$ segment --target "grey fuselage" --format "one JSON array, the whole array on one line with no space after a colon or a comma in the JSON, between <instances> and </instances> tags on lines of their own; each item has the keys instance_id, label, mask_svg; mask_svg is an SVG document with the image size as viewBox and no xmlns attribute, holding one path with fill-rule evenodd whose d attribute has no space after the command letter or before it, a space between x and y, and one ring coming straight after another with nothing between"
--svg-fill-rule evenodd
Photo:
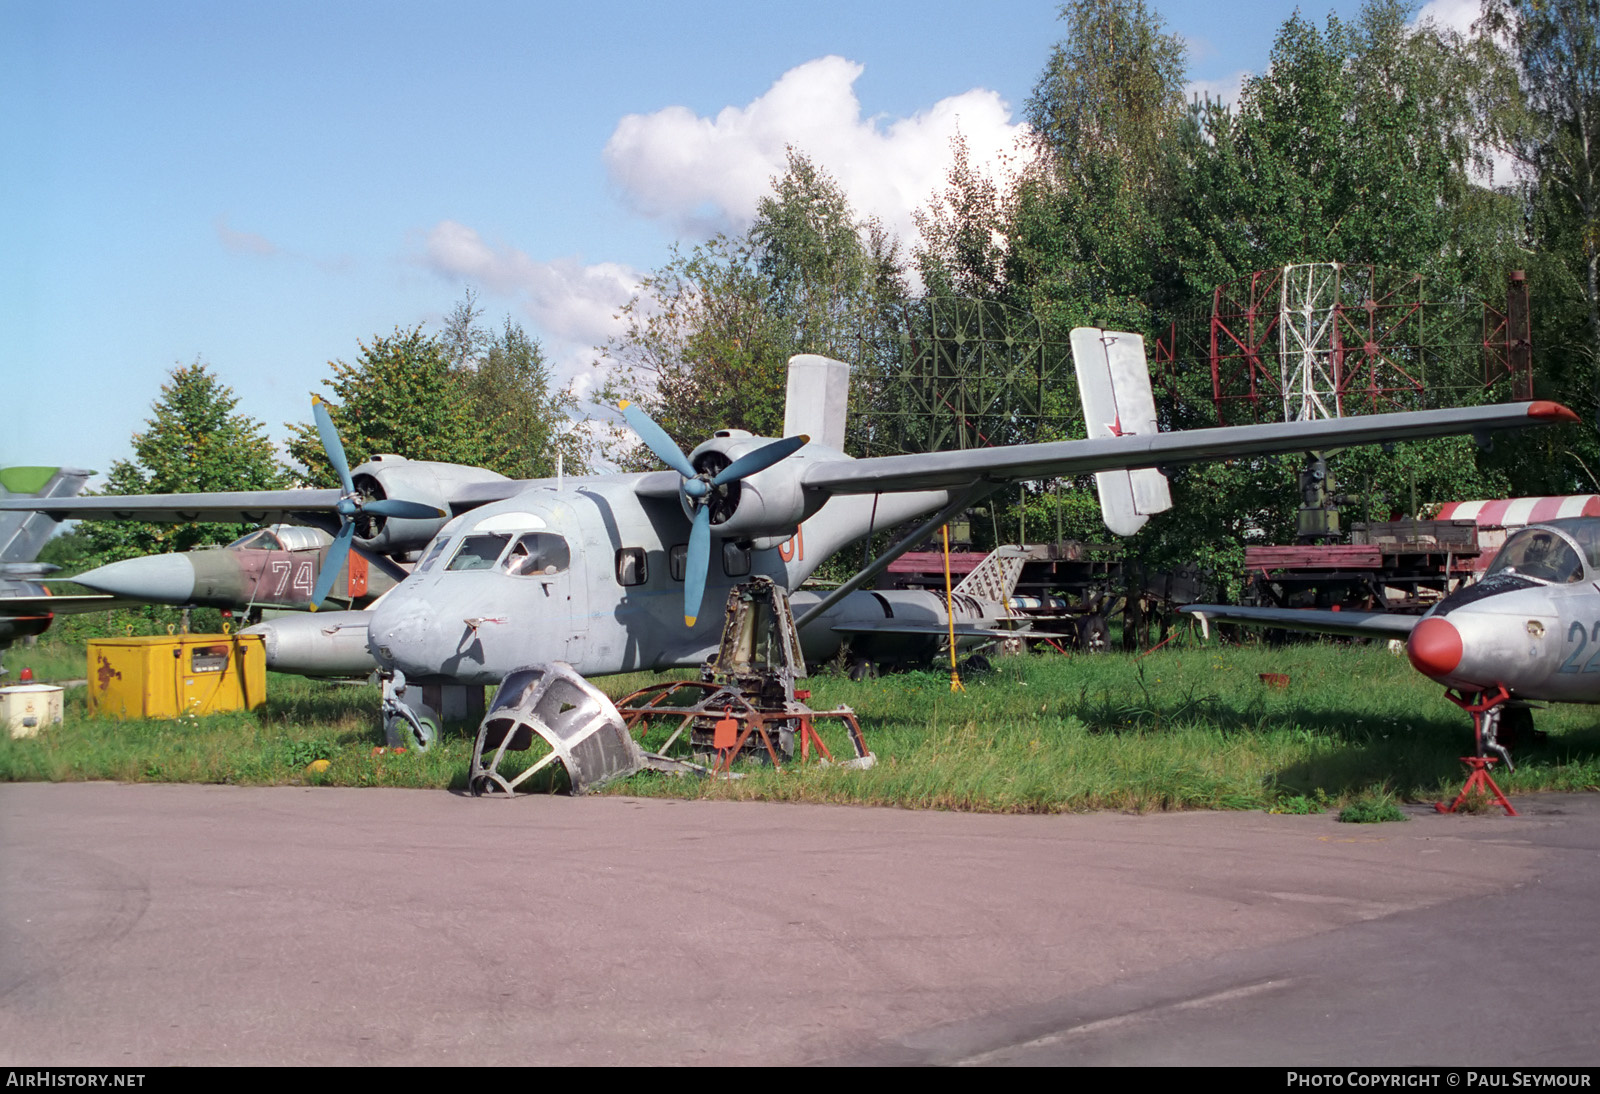
<instances>
[{"instance_id":1,"label":"grey fuselage","mask_svg":"<svg viewBox=\"0 0 1600 1094\"><path fill-rule=\"evenodd\" d=\"M742 547L713 533L712 564L700 613L693 628L685 626L682 572L674 573L673 552L687 543L689 526L678 498L640 496L631 476L618 476L559 487L544 483L507 500L478 507L449 522L428 548L416 570L372 609L368 632L370 651L384 669L400 669L409 680L491 684L524 666L564 660L586 677L699 664L715 650L723 624L722 608L732 585L763 575L789 590L797 588L820 562L853 540L937 508L949 499L945 491L834 497L801 524L796 535L773 546ZM527 536L560 537L566 550L559 563L529 574L509 573L509 552ZM484 555L494 544L474 537L506 537L506 554L481 566L462 554L470 545Z\"/></svg>"},{"instance_id":2,"label":"grey fuselage","mask_svg":"<svg viewBox=\"0 0 1600 1094\"><path fill-rule=\"evenodd\" d=\"M1418 622L1406 644L1413 666L1437 682L1467 693L1491 692L1500 687L1516 698L1569 702L1600 702L1600 518L1578 518L1528 526L1509 539L1482 580L1446 597Z\"/></svg>"}]
</instances>

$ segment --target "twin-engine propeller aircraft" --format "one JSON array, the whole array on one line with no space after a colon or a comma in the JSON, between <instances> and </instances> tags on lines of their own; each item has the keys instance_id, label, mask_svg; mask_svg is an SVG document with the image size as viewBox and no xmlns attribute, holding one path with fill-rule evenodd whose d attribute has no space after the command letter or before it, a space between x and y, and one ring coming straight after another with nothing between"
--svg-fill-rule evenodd
<instances>
[{"instance_id":1,"label":"twin-engine propeller aircraft","mask_svg":"<svg viewBox=\"0 0 1600 1094\"><path fill-rule=\"evenodd\" d=\"M0 501L0 508L39 509L61 518L297 522L338 529L312 601L322 601L351 544L393 556L422 549L421 562L369 612L368 645L384 671L386 722L397 736L403 720L417 738L429 735L411 685L452 687L494 684L521 668L563 661L585 676L698 665L717 648L724 620L700 613L703 599L721 605L734 585L762 575L793 591L830 555L865 536L932 512L912 533L796 619L800 627L824 615L951 516L1008 483L1059 476L1095 474L1108 524L1124 535L1170 504L1161 469L1185 463L1571 421L1576 415L1556 403L1539 402L1165 433L1158 433L1141 337L1084 328L1071 338L1090 437L1084 440L858 459L842 453L849 368L813 354L791 360L784 440L724 429L685 455L638 407L624 408L628 420L669 471L516 481L480 468L378 456L351 471L324 407L313 405L325 448L341 479L340 489L112 497L73 501Z\"/></svg>"},{"instance_id":2,"label":"twin-engine propeller aircraft","mask_svg":"<svg viewBox=\"0 0 1600 1094\"><path fill-rule=\"evenodd\" d=\"M804 662L813 666L843 657L853 678L898 668L929 664L947 652L950 635L962 651L1027 637L1065 638L1061 635L1028 629L1032 620L1009 603L1028 556L1024 549L1002 545L985 558L949 593L903 589L852 592L798 631ZM285 614L248 626L242 633L262 636L267 667L271 670L317 677L365 677L380 668L368 648L368 610ZM820 602L825 594L802 590L791 595L791 611L802 615Z\"/></svg>"},{"instance_id":3,"label":"twin-engine propeller aircraft","mask_svg":"<svg viewBox=\"0 0 1600 1094\"><path fill-rule=\"evenodd\" d=\"M1445 686L1448 698L1473 716L1477 757L1493 754L1511 767L1510 745L1533 729L1528 701L1600 703L1600 517L1582 517L1531 524L1509 537L1481 579L1446 596L1424 615L1190 604L1182 609L1203 619L1348 636L1404 639L1409 661L1419 672Z\"/></svg>"}]
</instances>

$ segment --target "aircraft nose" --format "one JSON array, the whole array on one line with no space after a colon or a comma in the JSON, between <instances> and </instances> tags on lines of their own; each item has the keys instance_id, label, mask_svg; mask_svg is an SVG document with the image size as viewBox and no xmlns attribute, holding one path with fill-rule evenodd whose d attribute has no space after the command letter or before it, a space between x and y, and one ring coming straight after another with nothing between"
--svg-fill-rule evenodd
<instances>
[{"instance_id":1,"label":"aircraft nose","mask_svg":"<svg viewBox=\"0 0 1600 1094\"><path fill-rule=\"evenodd\" d=\"M1431 677L1446 677L1460 665L1463 654L1463 644L1459 631L1448 620L1431 616L1421 620L1412 631L1407 641L1406 649L1409 660L1418 671Z\"/></svg>"},{"instance_id":2,"label":"aircraft nose","mask_svg":"<svg viewBox=\"0 0 1600 1094\"><path fill-rule=\"evenodd\" d=\"M182 554L166 554L129 559L109 564L76 576L73 581L97 591L156 603L187 604L193 598L195 586L195 570L190 560Z\"/></svg>"},{"instance_id":3,"label":"aircraft nose","mask_svg":"<svg viewBox=\"0 0 1600 1094\"><path fill-rule=\"evenodd\" d=\"M372 612L368 628L368 647L375 658L386 667L397 667L409 674L427 671L432 633L432 613L428 605L413 597L391 595Z\"/></svg>"}]
</instances>

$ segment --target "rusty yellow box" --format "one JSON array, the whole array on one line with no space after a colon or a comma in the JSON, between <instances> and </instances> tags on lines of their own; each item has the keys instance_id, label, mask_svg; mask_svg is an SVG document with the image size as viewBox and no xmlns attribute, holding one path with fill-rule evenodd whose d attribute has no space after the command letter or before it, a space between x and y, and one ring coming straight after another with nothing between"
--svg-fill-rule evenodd
<instances>
[{"instance_id":1,"label":"rusty yellow box","mask_svg":"<svg viewBox=\"0 0 1600 1094\"><path fill-rule=\"evenodd\" d=\"M97 639L88 642L88 702L90 714L126 718L172 718L260 707L266 698L266 667L262 638L257 635L219 634L182 634L175 635Z\"/></svg>"}]
</instances>

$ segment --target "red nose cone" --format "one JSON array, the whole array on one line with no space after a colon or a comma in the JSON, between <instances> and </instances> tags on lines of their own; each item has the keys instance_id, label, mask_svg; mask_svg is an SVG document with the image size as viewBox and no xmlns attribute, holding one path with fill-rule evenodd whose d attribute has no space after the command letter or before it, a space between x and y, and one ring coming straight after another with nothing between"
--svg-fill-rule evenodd
<instances>
[{"instance_id":1,"label":"red nose cone","mask_svg":"<svg viewBox=\"0 0 1600 1094\"><path fill-rule=\"evenodd\" d=\"M1462 658L1463 646L1460 634L1450 622L1437 616L1422 619L1411 633L1406 647L1409 660L1418 671L1432 677L1446 676L1457 668Z\"/></svg>"}]
</instances>

